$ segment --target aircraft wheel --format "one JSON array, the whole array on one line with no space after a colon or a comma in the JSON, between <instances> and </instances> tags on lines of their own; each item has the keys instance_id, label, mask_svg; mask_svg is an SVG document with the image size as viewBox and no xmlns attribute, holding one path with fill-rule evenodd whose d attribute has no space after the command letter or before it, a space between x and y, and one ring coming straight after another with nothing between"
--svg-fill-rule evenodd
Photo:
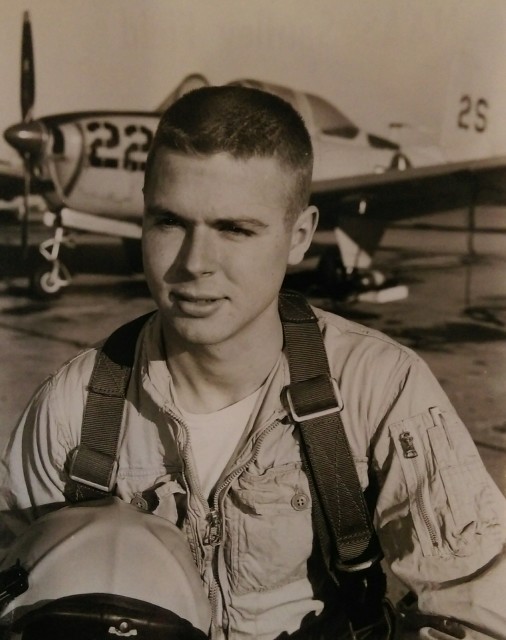
<instances>
[{"instance_id":1,"label":"aircraft wheel","mask_svg":"<svg viewBox=\"0 0 506 640\"><path fill-rule=\"evenodd\" d=\"M385 280L384 274L379 271L375 270L369 270L360 275L359 278L360 286L365 289L371 289L380 287L384 284Z\"/></svg>"},{"instance_id":2,"label":"aircraft wheel","mask_svg":"<svg viewBox=\"0 0 506 640\"><path fill-rule=\"evenodd\" d=\"M60 295L64 283L60 277L59 273L55 273L51 264L48 263L39 265L32 273L30 281L30 289L34 296L40 299L49 299L54 298Z\"/></svg>"}]
</instances>

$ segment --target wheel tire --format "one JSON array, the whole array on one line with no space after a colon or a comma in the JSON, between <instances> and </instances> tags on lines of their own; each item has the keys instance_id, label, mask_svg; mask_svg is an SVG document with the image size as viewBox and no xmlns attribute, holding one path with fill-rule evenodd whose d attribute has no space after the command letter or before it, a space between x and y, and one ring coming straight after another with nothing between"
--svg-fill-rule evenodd
<instances>
[{"instance_id":1,"label":"wheel tire","mask_svg":"<svg viewBox=\"0 0 506 640\"><path fill-rule=\"evenodd\" d=\"M53 282L51 278L52 272L52 265L48 264L38 265L31 275L30 282L30 290L34 296L40 299L50 299L55 298L61 295L62 286L57 282Z\"/></svg>"}]
</instances>

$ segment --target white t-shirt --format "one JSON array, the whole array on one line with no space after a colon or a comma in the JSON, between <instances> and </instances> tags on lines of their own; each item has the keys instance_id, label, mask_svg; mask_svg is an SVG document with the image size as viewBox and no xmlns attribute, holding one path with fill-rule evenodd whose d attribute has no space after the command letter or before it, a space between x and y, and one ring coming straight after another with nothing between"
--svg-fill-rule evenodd
<instances>
[{"instance_id":1,"label":"white t-shirt","mask_svg":"<svg viewBox=\"0 0 506 640\"><path fill-rule=\"evenodd\" d=\"M191 442L191 446L202 491L207 499L226 466L241 438L260 395L262 387L252 394L236 403L215 412L204 414L196 414L180 409L183 418L189 429Z\"/></svg>"}]
</instances>

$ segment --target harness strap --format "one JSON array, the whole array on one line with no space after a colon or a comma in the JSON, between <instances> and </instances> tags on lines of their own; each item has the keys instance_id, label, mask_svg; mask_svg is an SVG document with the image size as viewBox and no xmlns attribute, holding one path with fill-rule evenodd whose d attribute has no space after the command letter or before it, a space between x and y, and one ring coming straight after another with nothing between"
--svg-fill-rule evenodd
<instances>
[{"instance_id":1,"label":"harness strap","mask_svg":"<svg viewBox=\"0 0 506 640\"><path fill-rule=\"evenodd\" d=\"M385 578L379 563L379 546L369 515L340 415L343 405L336 380L331 377L323 341L315 316L304 297L295 292L281 291L279 298L279 307L290 371L291 382L285 391L285 398L294 420L300 428L302 461L308 478L313 504L313 523L327 570L340 589L347 615L355 629L382 614L381 603L385 590ZM82 426L81 443L74 451L69 463L70 482L65 491L66 499L72 502L101 498L111 494L116 482L117 454L126 394L134 361L137 339L143 325L152 314L146 314L116 330L106 341L97 355L89 386L89 391Z\"/></svg>"},{"instance_id":2,"label":"harness strap","mask_svg":"<svg viewBox=\"0 0 506 640\"><path fill-rule=\"evenodd\" d=\"M293 419L298 423L303 443L302 452L305 469L308 477L313 500L314 523L326 563L333 576L344 570L352 571L372 563L379 555L379 547L363 494L340 414L343 404L336 380L331 377L327 357L317 319L304 297L297 293L284 291L280 297L280 310L289 365L291 382L286 391L286 397Z\"/></svg>"},{"instance_id":3,"label":"harness strap","mask_svg":"<svg viewBox=\"0 0 506 640\"><path fill-rule=\"evenodd\" d=\"M379 561L382 556L379 542L372 524L340 414L343 404L336 379L332 379L322 336L314 314L304 297L295 292L283 291L280 296L279 303L291 381L286 391L286 401L300 432L302 461L308 479L312 500L312 520L322 557L328 573L339 588L340 599L349 621L350 638L367 637L360 634L360 629L375 629L378 637L391 637L378 629L391 626L383 605L386 589L386 578ZM331 599L328 603L332 620L334 616L335 603Z\"/></svg>"},{"instance_id":4,"label":"harness strap","mask_svg":"<svg viewBox=\"0 0 506 640\"><path fill-rule=\"evenodd\" d=\"M279 298L279 307L290 370L291 383L286 391L286 398L293 418L299 425L303 443L303 459L312 492L315 514L314 522L324 555L333 571L346 569L346 563L369 562L375 536L339 412L343 405L337 383L331 376L322 337L314 314L303 296L295 292L281 291ZM135 319L113 332L99 351L88 387L89 391L83 419L80 445L74 450L70 462L69 475L72 481L66 492L66 497L72 502L102 497L111 493L116 481L117 462L116 458L125 398L134 360L137 337L151 313Z\"/></svg>"},{"instance_id":5,"label":"harness strap","mask_svg":"<svg viewBox=\"0 0 506 640\"><path fill-rule=\"evenodd\" d=\"M71 502L75 502L105 497L111 493L116 482L117 464L117 452L126 394L134 361L137 338L142 328L153 312L133 320L114 331L98 352L88 387L88 395L83 418L80 444L72 453L69 463L69 476L71 480L65 490L65 497Z\"/></svg>"}]
</instances>

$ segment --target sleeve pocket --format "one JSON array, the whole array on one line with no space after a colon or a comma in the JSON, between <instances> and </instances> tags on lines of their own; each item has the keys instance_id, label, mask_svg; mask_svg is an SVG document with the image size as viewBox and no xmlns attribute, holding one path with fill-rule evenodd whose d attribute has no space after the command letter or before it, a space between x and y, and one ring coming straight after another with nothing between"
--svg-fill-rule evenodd
<instances>
[{"instance_id":1,"label":"sleeve pocket","mask_svg":"<svg viewBox=\"0 0 506 640\"><path fill-rule=\"evenodd\" d=\"M457 555L466 556L472 554L478 544L478 538L491 526L495 527L498 521L494 511L492 494L487 473L469 434L454 412L443 413L435 406L427 412L392 425L390 431L404 476L408 494L410 510L417 535L424 555Z\"/></svg>"}]
</instances>

